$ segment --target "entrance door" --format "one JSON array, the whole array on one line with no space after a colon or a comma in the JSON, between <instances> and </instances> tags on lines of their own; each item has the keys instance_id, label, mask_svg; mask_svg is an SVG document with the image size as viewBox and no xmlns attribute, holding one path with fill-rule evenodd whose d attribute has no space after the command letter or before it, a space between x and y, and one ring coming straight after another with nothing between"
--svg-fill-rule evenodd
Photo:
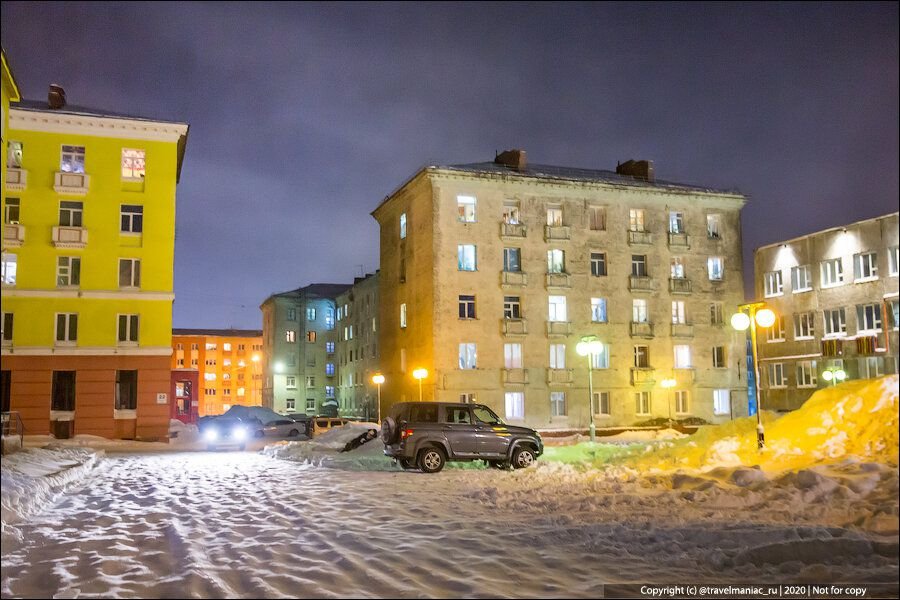
<instances>
[{"instance_id":1,"label":"entrance door","mask_svg":"<svg viewBox=\"0 0 900 600\"><path fill-rule=\"evenodd\" d=\"M9 412L11 409L11 370L3 370L0 373L0 386L2 394L2 412Z\"/></svg>"}]
</instances>

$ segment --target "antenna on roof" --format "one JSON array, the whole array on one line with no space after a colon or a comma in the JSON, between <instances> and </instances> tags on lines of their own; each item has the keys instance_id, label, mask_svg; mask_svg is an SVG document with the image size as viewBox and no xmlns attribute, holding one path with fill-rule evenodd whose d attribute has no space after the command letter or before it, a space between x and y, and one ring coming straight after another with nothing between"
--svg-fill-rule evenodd
<instances>
[{"instance_id":1,"label":"antenna on roof","mask_svg":"<svg viewBox=\"0 0 900 600\"><path fill-rule=\"evenodd\" d=\"M355 266L357 266L359 270L359 276L360 278L364 277L364 266L363 264L359 264Z\"/></svg>"}]
</instances>

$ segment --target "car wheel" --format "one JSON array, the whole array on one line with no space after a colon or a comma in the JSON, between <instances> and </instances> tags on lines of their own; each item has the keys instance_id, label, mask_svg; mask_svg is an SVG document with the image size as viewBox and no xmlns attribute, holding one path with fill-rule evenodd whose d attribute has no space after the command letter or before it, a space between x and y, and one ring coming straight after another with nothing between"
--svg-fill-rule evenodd
<instances>
[{"instance_id":1,"label":"car wheel","mask_svg":"<svg viewBox=\"0 0 900 600\"><path fill-rule=\"evenodd\" d=\"M295 437L299 435L299 431L296 429L292 429L288 434L289 437Z\"/></svg>"},{"instance_id":2,"label":"car wheel","mask_svg":"<svg viewBox=\"0 0 900 600\"><path fill-rule=\"evenodd\" d=\"M520 446L513 452L512 461L511 461L514 468L518 469L530 466L535 462L536 458L534 452L530 447L524 446Z\"/></svg>"},{"instance_id":3,"label":"car wheel","mask_svg":"<svg viewBox=\"0 0 900 600\"><path fill-rule=\"evenodd\" d=\"M421 450L418 455L418 466L424 473L436 473L442 470L446 462L446 458L442 450L436 447L430 447Z\"/></svg>"},{"instance_id":4,"label":"car wheel","mask_svg":"<svg viewBox=\"0 0 900 600\"><path fill-rule=\"evenodd\" d=\"M407 459L399 459L398 461L401 467L405 470L413 470L417 468L413 460Z\"/></svg>"},{"instance_id":5,"label":"car wheel","mask_svg":"<svg viewBox=\"0 0 900 600\"><path fill-rule=\"evenodd\" d=\"M385 445L390 445L394 443L399 433L399 428L397 423L394 418L389 416L383 420L381 430L381 438Z\"/></svg>"}]
</instances>

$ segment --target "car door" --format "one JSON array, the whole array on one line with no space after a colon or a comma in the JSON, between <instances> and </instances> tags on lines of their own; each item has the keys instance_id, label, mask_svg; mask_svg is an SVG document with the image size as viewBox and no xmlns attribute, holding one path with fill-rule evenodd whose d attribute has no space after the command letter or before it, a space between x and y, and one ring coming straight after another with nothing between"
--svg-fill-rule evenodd
<instances>
[{"instance_id":1,"label":"car door","mask_svg":"<svg viewBox=\"0 0 900 600\"><path fill-rule=\"evenodd\" d=\"M505 457L508 451L511 438L506 426L498 416L486 406L476 405L472 409L476 431L476 450L479 456L489 458Z\"/></svg>"},{"instance_id":2,"label":"car door","mask_svg":"<svg viewBox=\"0 0 900 600\"><path fill-rule=\"evenodd\" d=\"M454 457L473 457L476 453L476 432L469 407L465 405L445 405L441 422L442 430L450 447L451 452Z\"/></svg>"}]
</instances>

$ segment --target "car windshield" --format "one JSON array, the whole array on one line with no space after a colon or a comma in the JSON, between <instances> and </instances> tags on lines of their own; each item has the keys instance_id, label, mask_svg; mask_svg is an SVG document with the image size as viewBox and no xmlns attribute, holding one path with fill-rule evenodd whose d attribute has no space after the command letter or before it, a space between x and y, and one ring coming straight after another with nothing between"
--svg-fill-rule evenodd
<instances>
[{"instance_id":1,"label":"car windshield","mask_svg":"<svg viewBox=\"0 0 900 600\"><path fill-rule=\"evenodd\" d=\"M482 406L475 406L473 409L473 413L477 421L482 423L494 425L502 425L503 422L493 411L486 407Z\"/></svg>"}]
</instances>

